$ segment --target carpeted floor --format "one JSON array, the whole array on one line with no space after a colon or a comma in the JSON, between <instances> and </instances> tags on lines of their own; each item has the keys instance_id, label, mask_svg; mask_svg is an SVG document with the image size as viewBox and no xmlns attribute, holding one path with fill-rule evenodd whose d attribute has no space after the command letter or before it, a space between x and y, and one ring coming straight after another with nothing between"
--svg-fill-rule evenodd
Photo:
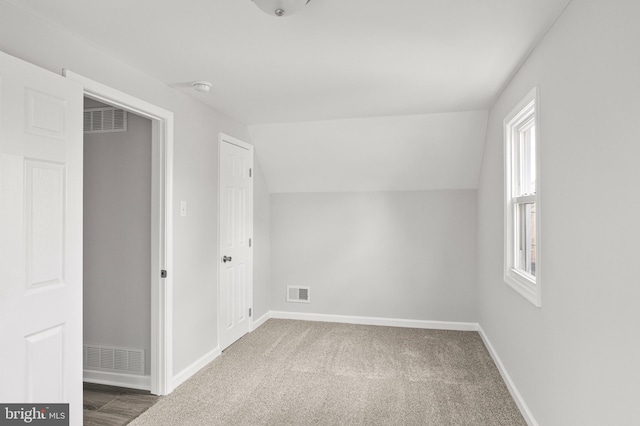
<instances>
[{"instance_id":1,"label":"carpeted floor","mask_svg":"<svg viewBox=\"0 0 640 426\"><path fill-rule=\"evenodd\" d=\"M446 425L526 425L499 374L478 333L369 326L270 319L262 326L232 345L218 358L130 424L136 426L181 425Z\"/></svg>"}]
</instances>

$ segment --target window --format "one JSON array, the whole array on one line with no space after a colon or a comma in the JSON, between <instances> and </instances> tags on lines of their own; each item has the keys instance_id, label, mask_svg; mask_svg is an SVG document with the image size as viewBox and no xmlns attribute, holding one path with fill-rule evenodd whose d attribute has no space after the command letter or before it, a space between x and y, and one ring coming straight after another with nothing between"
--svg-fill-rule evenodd
<instances>
[{"instance_id":1,"label":"window","mask_svg":"<svg viewBox=\"0 0 640 426\"><path fill-rule=\"evenodd\" d=\"M539 218L540 214L539 191L539 138L537 88L534 88L504 120L505 156L505 256L504 281L537 307L541 306L540 270L540 227Z\"/></svg>"}]
</instances>

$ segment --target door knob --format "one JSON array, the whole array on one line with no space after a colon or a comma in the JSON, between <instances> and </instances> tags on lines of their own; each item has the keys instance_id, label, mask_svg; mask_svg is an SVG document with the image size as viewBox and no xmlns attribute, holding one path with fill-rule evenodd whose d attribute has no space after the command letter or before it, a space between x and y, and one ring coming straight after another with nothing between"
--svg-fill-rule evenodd
<instances>
[{"instance_id":1,"label":"door knob","mask_svg":"<svg viewBox=\"0 0 640 426\"><path fill-rule=\"evenodd\" d=\"M232 261L232 257L230 256L223 256L222 260L224 264L225 263L228 261Z\"/></svg>"}]
</instances>

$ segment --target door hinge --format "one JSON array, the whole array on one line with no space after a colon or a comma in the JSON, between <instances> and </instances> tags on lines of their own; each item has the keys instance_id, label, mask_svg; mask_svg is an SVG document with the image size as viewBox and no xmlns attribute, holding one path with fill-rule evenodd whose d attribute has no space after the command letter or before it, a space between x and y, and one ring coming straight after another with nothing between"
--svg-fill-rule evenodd
<instances>
[{"instance_id":1,"label":"door hinge","mask_svg":"<svg viewBox=\"0 0 640 426\"><path fill-rule=\"evenodd\" d=\"M165 270L161 270L161 278L167 278L167 271Z\"/></svg>"},{"instance_id":2,"label":"door hinge","mask_svg":"<svg viewBox=\"0 0 640 426\"><path fill-rule=\"evenodd\" d=\"M249 171L249 177L252 177L252 168L250 168Z\"/></svg>"},{"instance_id":3,"label":"door hinge","mask_svg":"<svg viewBox=\"0 0 640 426\"><path fill-rule=\"evenodd\" d=\"M253 239L249 238L249 247L252 247L252 240Z\"/></svg>"},{"instance_id":4,"label":"door hinge","mask_svg":"<svg viewBox=\"0 0 640 426\"><path fill-rule=\"evenodd\" d=\"M252 315L252 310L253 309L249 308L249 317L253 316Z\"/></svg>"}]
</instances>

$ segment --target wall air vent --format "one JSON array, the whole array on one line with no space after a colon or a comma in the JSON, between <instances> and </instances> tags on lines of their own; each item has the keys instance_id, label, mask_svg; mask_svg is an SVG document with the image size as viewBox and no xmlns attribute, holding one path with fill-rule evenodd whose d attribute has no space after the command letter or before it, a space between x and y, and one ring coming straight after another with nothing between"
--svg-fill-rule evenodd
<instances>
[{"instance_id":1,"label":"wall air vent","mask_svg":"<svg viewBox=\"0 0 640 426\"><path fill-rule=\"evenodd\" d=\"M131 349L92 345L84 345L83 369L87 370L106 371L123 373L144 375L145 366L144 365L144 350L140 349Z\"/></svg>"},{"instance_id":2,"label":"wall air vent","mask_svg":"<svg viewBox=\"0 0 640 426\"><path fill-rule=\"evenodd\" d=\"M287 286L287 302L310 303L310 287L291 286Z\"/></svg>"},{"instance_id":3,"label":"wall air vent","mask_svg":"<svg viewBox=\"0 0 640 426\"><path fill-rule=\"evenodd\" d=\"M110 107L103 107L101 108L89 108L84 110L84 133L97 133L120 132L127 132L127 112L121 109Z\"/></svg>"}]
</instances>

